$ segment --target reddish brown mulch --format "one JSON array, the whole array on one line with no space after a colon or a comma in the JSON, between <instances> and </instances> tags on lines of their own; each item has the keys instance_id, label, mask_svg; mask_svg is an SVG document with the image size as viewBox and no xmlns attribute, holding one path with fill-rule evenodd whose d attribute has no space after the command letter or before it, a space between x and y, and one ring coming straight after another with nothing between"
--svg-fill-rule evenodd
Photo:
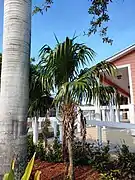
<instances>
[{"instance_id":1,"label":"reddish brown mulch","mask_svg":"<svg viewBox=\"0 0 135 180\"><path fill-rule=\"evenodd\" d=\"M54 163L42 162L38 160L35 163L33 171L32 175L33 174L34 174L36 170L40 170L41 172L41 180L63 180L64 172L65 174L66 166L62 163ZM99 173L95 171L89 166L79 166L75 167L75 179L78 180L99 180L100 175L99 174Z\"/></svg>"}]
</instances>

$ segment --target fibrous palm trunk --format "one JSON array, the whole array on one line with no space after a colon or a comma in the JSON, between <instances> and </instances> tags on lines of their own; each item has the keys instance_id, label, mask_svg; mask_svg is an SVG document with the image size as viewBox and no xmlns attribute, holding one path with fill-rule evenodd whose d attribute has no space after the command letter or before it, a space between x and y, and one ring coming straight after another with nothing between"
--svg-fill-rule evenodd
<instances>
[{"instance_id":1,"label":"fibrous palm trunk","mask_svg":"<svg viewBox=\"0 0 135 180\"><path fill-rule=\"evenodd\" d=\"M69 164L68 173L68 177L70 180L74 180L75 179L74 174L74 170L73 157L73 138L69 138L71 139L68 139L68 144L69 158Z\"/></svg>"},{"instance_id":2,"label":"fibrous palm trunk","mask_svg":"<svg viewBox=\"0 0 135 180\"><path fill-rule=\"evenodd\" d=\"M64 120L63 118L64 124L63 122L64 128L64 132L63 132L64 134L66 147L68 147L68 158L69 162L68 171L68 177L70 180L74 180L74 173L73 156L73 149L74 133L74 126L75 120L77 117L77 112L75 110L75 105L73 104L67 104L63 106L63 110Z\"/></svg>"},{"instance_id":3,"label":"fibrous palm trunk","mask_svg":"<svg viewBox=\"0 0 135 180\"><path fill-rule=\"evenodd\" d=\"M30 56L31 22L31 0L4 0L4 21L3 48L2 65L1 86L0 109L0 174L2 175L9 170L11 159L13 159L13 156L19 155L20 158L25 157L27 153L26 135L27 131L27 109L29 93L29 60Z\"/></svg>"},{"instance_id":4,"label":"fibrous palm trunk","mask_svg":"<svg viewBox=\"0 0 135 180\"><path fill-rule=\"evenodd\" d=\"M81 111L80 109L81 120L80 124L81 122L81 129L82 143L82 147L84 151L84 149L86 138L86 119L83 115L82 109Z\"/></svg>"}]
</instances>

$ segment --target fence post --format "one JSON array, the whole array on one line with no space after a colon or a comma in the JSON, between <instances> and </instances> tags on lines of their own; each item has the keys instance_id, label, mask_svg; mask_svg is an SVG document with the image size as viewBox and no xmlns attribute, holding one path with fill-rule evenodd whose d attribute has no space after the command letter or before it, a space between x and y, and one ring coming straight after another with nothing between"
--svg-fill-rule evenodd
<instances>
[{"instance_id":1,"label":"fence post","mask_svg":"<svg viewBox=\"0 0 135 180\"><path fill-rule=\"evenodd\" d=\"M116 122L120 122L120 111L118 107L118 105L116 105L116 112L115 110L116 116Z\"/></svg>"},{"instance_id":2,"label":"fence post","mask_svg":"<svg viewBox=\"0 0 135 180\"><path fill-rule=\"evenodd\" d=\"M129 115L130 119L130 123L131 123L135 124L135 105L134 104L130 104L129 109L130 114Z\"/></svg>"},{"instance_id":3,"label":"fence post","mask_svg":"<svg viewBox=\"0 0 135 180\"><path fill-rule=\"evenodd\" d=\"M63 130L62 123L61 124L60 122L59 127L60 134L59 139L61 143L63 140Z\"/></svg>"},{"instance_id":4,"label":"fence post","mask_svg":"<svg viewBox=\"0 0 135 180\"><path fill-rule=\"evenodd\" d=\"M37 144L38 140L38 122L36 117L34 117L34 120L33 118L32 122L33 136L33 143L36 144Z\"/></svg>"},{"instance_id":5,"label":"fence post","mask_svg":"<svg viewBox=\"0 0 135 180\"><path fill-rule=\"evenodd\" d=\"M53 124L54 132L54 137L57 137L57 121L54 120Z\"/></svg>"},{"instance_id":6,"label":"fence post","mask_svg":"<svg viewBox=\"0 0 135 180\"><path fill-rule=\"evenodd\" d=\"M111 121L115 122L115 118L114 109L113 105L114 107L113 101L113 97L110 102L110 107L109 105L110 113L110 121Z\"/></svg>"},{"instance_id":7,"label":"fence post","mask_svg":"<svg viewBox=\"0 0 135 180\"><path fill-rule=\"evenodd\" d=\"M102 109L101 114L102 112L102 121L106 121L106 118L105 109ZM106 129L105 125L104 127L103 125L103 129Z\"/></svg>"},{"instance_id":8,"label":"fence post","mask_svg":"<svg viewBox=\"0 0 135 180\"><path fill-rule=\"evenodd\" d=\"M77 118L77 133L80 133L81 131L81 115L80 108L76 109L78 110L77 113L78 113Z\"/></svg>"},{"instance_id":9,"label":"fence post","mask_svg":"<svg viewBox=\"0 0 135 180\"><path fill-rule=\"evenodd\" d=\"M99 143L102 143L102 127L101 126L97 126L97 138L99 141Z\"/></svg>"},{"instance_id":10,"label":"fence post","mask_svg":"<svg viewBox=\"0 0 135 180\"><path fill-rule=\"evenodd\" d=\"M99 99L97 96L96 102L95 115L95 120L101 121L101 112ZM101 144L102 141L102 128L100 126L96 126L97 132L97 138Z\"/></svg>"},{"instance_id":11,"label":"fence post","mask_svg":"<svg viewBox=\"0 0 135 180\"><path fill-rule=\"evenodd\" d=\"M42 125L43 118L39 117L38 121L39 125L39 129L42 129L41 123Z\"/></svg>"}]
</instances>

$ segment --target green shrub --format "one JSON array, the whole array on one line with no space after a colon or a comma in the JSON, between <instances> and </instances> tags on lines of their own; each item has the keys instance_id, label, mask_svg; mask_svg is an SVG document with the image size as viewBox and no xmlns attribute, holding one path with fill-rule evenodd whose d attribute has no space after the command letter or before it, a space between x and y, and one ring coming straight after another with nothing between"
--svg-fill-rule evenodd
<instances>
[{"instance_id":1,"label":"green shrub","mask_svg":"<svg viewBox=\"0 0 135 180\"><path fill-rule=\"evenodd\" d=\"M112 167L112 163L110 159L110 155L109 151L110 149L109 143L105 146L101 146L97 143L85 143L84 149L81 142L75 142L73 146L73 154L74 164L77 165L84 165L88 164L93 166L93 167L101 172L107 172L105 171Z\"/></svg>"},{"instance_id":2,"label":"green shrub","mask_svg":"<svg viewBox=\"0 0 135 180\"><path fill-rule=\"evenodd\" d=\"M42 137L41 135L36 146L35 144L34 146L33 142L32 135L29 135L28 138L28 160L30 160L33 155L33 152L36 152L36 158L42 160L40 161L56 162L61 162L62 160L62 147L60 143L59 142L58 137L55 138L53 142L53 144L49 145L45 148L44 149L44 144L43 144L44 142Z\"/></svg>"},{"instance_id":3,"label":"green shrub","mask_svg":"<svg viewBox=\"0 0 135 180\"><path fill-rule=\"evenodd\" d=\"M58 137L55 137L53 144L53 148L54 158L55 156L54 162L62 162L62 146L59 142Z\"/></svg>"},{"instance_id":4,"label":"green shrub","mask_svg":"<svg viewBox=\"0 0 135 180\"><path fill-rule=\"evenodd\" d=\"M28 160L27 157L23 157L17 156L16 159L15 164L15 168L14 172L16 179L17 180L21 178L19 177L23 177L22 176L27 164L25 163L31 159Z\"/></svg>"},{"instance_id":5,"label":"green shrub","mask_svg":"<svg viewBox=\"0 0 135 180\"><path fill-rule=\"evenodd\" d=\"M74 164L77 165L83 165L85 164L90 165L101 173L102 177L102 179L107 180L130 180L135 179L135 153L129 151L129 147L125 144L121 146L117 147L116 156L117 158L112 160L111 156L110 155L110 146L108 141L108 144L104 146L100 145L97 143L85 143L85 145L83 149L82 142L74 142L73 147L73 156ZM57 136L54 140L53 144L49 144L46 149L44 148L43 143L43 139L40 139L36 147L33 145L31 136L28 136L28 157L31 158L33 154L34 151L36 151L36 157L40 159L40 160L44 160L50 162L62 162L62 146L59 142Z\"/></svg>"},{"instance_id":6,"label":"green shrub","mask_svg":"<svg viewBox=\"0 0 135 180\"><path fill-rule=\"evenodd\" d=\"M104 180L118 180L120 176L120 171L118 170L111 170L103 174L101 172L101 179Z\"/></svg>"},{"instance_id":7,"label":"green shrub","mask_svg":"<svg viewBox=\"0 0 135 180\"><path fill-rule=\"evenodd\" d=\"M117 159L113 160L113 162L111 161L109 161L109 163L108 167L110 167L111 167L111 168L107 168L109 169L105 171L102 171L102 176L101 176L103 180L134 180L135 178L135 153L129 151L129 147L125 144L121 144L123 145L117 147L117 151L116 153ZM111 164L112 166L112 167L109 165Z\"/></svg>"},{"instance_id":8,"label":"green shrub","mask_svg":"<svg viewBox=\"0 0 135 180\"><path fill-rule=\"evenodd\" d=\"M88 153L85 147L84 150L81 142L75 142L73 145L73 160L75 165L88 165L89 164L89 160L87 156L88 156Z\"/></svg>"},{"instance_id":9,"label":"green shrub","mask_svg":"<svg viewBox=\"0 0 135 180\"><path fill-rule=\"evenodd\" d=\"M110 149L109 142L108 144L104 146L99 146L101 145L94 146L94 145L89 147L88 155L89 161L90 164L99 171L101 172L105 172L112 168L112 164L111 166L112 163L110 157L110 152L109 154Z\"/></svg>"},{"instance_id":10,"label":"green shrub","mask_svg":"<svg viewBox=\"0 0 135 180\"><path fill-rule=\"evenodd\" d=\"M46 156L45 158L46 154L46 152L43 144L43 140L40 139L38 142L38 144L37 144L35 149L36 153L36 158L40 159L41 161L46 160Z\"/></svg>"},{"instance_id":11,"label":"green shrub","mask_svg":"<svg viewBox=\"0 0 135 180\"><path fill-rule=\"evenodd\" d=\"M57 136L54 140L52 145L48 145L47 150L46 156L46 160L49 162L62 162L62 147L58 140L58 138Z\"/></svg>"},{"instance_id":12,"label":"green shrub","mask_svg":"<svg viewBox=\"0 0 135 180\"><path fill-rule=\"evenodd\" d=\"M29 161L32 157L35 151L35 146L33 142L33 136L32 135L28 135L27 138L27 157Z\"/></svg>"},{"instance_id":13,"label":"green shrub","mask_svg":"<svg viewBox=\"0 0 135 180\"><path fill-rule=\"evenodd\" d=\"M129 147L125 144L124 144L120 147L119 148L117 152L118 156L117 165L117 170L118 168L120 172L120 176L121 178L126 180L126 179L130 180L131 179L135 179L135 153L129 151Z\"/></svg>"}]
</instances>

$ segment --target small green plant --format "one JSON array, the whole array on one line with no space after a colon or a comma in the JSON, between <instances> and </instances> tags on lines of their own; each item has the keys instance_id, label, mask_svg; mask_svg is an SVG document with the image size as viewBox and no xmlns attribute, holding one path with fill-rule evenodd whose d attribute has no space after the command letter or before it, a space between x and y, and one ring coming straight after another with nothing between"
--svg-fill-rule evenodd
<instances>
[{"instance_id":1,"label":"small green plant","mask_svg":"<svg viewBox=\"0 0 135 180\"><path fill-rule=\"evenodd\" d=\"M120 171L118 170L111 170L103 174L101 172L101 179L104 180L118 180L118 179L120 176Z\"/></svg>"},{"instance_id":2,"label":"small green plant","mask_svg":"<svg viewBox=\"0 0 135 180\"><path fill-rule=\"evenodd\" d=\"M46 151L43 144L43 140L41 138L38 142L38 143L35 149L36 153L36 157L41 160L46 160L46 156L45 158L46 154Z\"/></svg>"},{"instance_id":3,"label":"small green plant","mask_svg":"<svg viewBox=\"0 0 135 180\"><path fill-rule=\"evenodd\" d=\"M129 148L125 143L120 146L117 147L116 156L118 158L111 160L108 154L109 153L108 149L109 150L107 146L105 146L101 148L96 149L96 154L95 152L91 163L94 168L101 172L101 179L106 180L134 180L135 178L135 153L129 151Z\"/></svg>"},{"instance_id":4,"label":"small green plant","mask_svg":"<svg viewBox=\"0 0 135 180\"><path fill-rule=\"evenodd\" d=\"M62 147L58 140L58 137L55 137L53 144L53 152L55 159L54 157L54 162L62 162Z\"/></svg>"},{"instance_id":5,"label":"small green plant","mask_svg":"<svg viewBox=\"0 0 135 180\"><path fill-rule=\"evenodd\" d=\"M33 156L34 157L32 157L27 166L25 170L25 172L21 179L22 180L29 180L33 167L35 158L35 152ZM5 174L3 180L15 180L15 176L14 172L15 168L15 160L13 160L11 164L10 172ZM40 178L41 171L40 173L40 171L36 171L34 178L34 180L39 180Z\"/></svg>"},{"instance_id":6,"label":"small green plant","mask_svg":"<svg viewBox=\"0 0 135 180\"><path fill-rule=\"evenodd\" d=\"M31 159L27 160L29 159L27 157L23 157L17 156L16 159L15 164L15 168L14 172L16 179L17 180L21 178L26 167L26 162L28 161ZM32 159L33 154L31 157Z\"/></svg>"},{"instance_id":7,"label":"small green plant","mask_svg":"<svg viewBox=\"0 0 135 180\"><path fill-rule=\"evenodd\" d=\"M90 162L92 166L101 172L105 172L109 170L110 168L111 161L110 160L110 152L109 154L110 147L108 143L106 146L101 146L99 145L95 147L93 147L92 151L90 155L91 155L89 158L91 162Z\"/></svg>"},{"instance_id":8,"label":"small green plant","mask_svg":"<svg viewBox=\"0 0 135 180\"><path fill-rule=\"evenodd\" d=\"M59 129L57 126L57 135L54 140L52 145L48 145L47 147L46 160L50 162L62 162L62 146L59 141L59 136L60 132L59 134Z\"/></svg>"},{"instance_id":9,"label":"small green plant","mask_svg":"<svg viewBox=\"0 0 135 180\"><path fill-rule=\"evenodd\" d=\"M118 154L117 167L120 171L120 177L126 180L126 179L130 180L131 179L135 179L135 153L129 151L129 147L125 144L121 144L123 145L119 147L117 153Z\"/></svg>"},{"instance_id":10,"label":"small green plant","mask_svg":"<svg viewBox=\"0 0 135 180\"><path fill-rule=\"evenodd\" d=\"M42 132L45 143L45 149L47 147L48 143L47 139L50 134L49 129L50 124L50 120L49 119L45 119L44 126L43 124Z\"/></svg>"},{"instance_id":11,"label":"small green plant","mask_svg":"<svg viewBox=\"0 0 135 180\"><path fill-rule=\"evenodd\" d=\"M32 157L35 151L36 146L35 146L33 142L33 138L32 135L28 135L27 138L27 157L29 161Z\"/></svg>"},{"instance_id":12,"label":"small green plant","mask_svg":"<svg viewBox=\"0 0 135 180\"><path fill-rule=\"evenodd\" d=\"M52 145L48 145L47 150L46 156L46 160L49 162L62 162L62 147L58 140L58 137L55 137L55 138Z\"/></svg>"},{"instance_id":13,"label":"small green plant","mask_svg":"<svg viewBox=\"0 0 135 180\"><path fill-rule=\"evenodd\" d=\"M96 169L102 172L104 172L110 168L111 161L110 160L110 155L109 151L110 149L109 142L106 146L102 146L97 143L88 143L82 144L82 142L78 142L80 141L76 142L75 142L73 146L73 154L74 164L78 165L79 164L84 165L89 164L93 166Z\"/></svg>"},{"instance_id":14,"label":"small green plant","mask_svg":"<svg viewBox=\"0 0 135 180\"><path fill-rule=\"evenodd\" d=\"M75 165L80 165L78 164L83 165L88 165L89 164L89 160L87 156L88 156L88 153L84 145L84 148L82 142L75 142L73 145L73 160Z\"/></svg>"}]
</instances>

